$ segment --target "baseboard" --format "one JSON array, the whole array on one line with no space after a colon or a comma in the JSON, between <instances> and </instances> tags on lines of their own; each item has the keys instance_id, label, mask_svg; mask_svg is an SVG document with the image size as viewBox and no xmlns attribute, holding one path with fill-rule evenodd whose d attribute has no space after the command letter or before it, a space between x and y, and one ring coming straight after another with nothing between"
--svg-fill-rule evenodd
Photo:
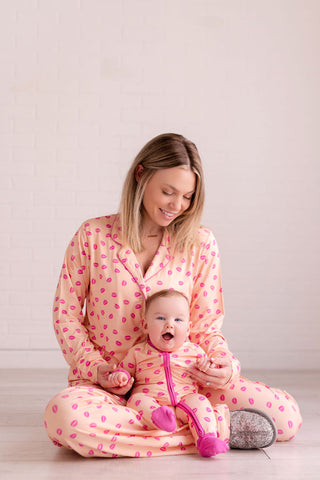
<instances>
[{"instance_id":1,"label":"baseboard","mask_svg":"<svg viewBox=\"0 0 320 480\"><path fill-rule=\"evenodd\" d=\"M43 350L21 350L17 351L13 350L0 350L0 364L2 368L25 368L29 369L34 368L66 368L67 364L60 350L51 350L47 351Z\"/></svg>"}]
</instances>

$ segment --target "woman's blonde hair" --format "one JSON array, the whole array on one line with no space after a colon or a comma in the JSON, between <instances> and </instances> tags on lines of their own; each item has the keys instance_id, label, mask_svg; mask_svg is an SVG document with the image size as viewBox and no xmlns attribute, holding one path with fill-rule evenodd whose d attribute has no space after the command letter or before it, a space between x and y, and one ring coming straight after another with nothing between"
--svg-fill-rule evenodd
<instances>
[{"instance_id":1,"label":"woman's blonde hair","mask_svg":"<svg viewBox=\"0 0 320 480\"><path fill-rule=\"evenodd\" d=\"M188 248L195 242L197 231L200 225L204 202L204 182L201 161L196 145L181 135L170 133L157 136L150 140L140 151L133 162L128 172L124 183L120 205L120 217L122 228L123 240L136 252L143 251L142 242L140 237L144 191L149 180L159 170L173 168L179 166L186 166L196 174L196 186L189 208L170 223L167 230L174 248ZM136 170L139 165L143 165L143 171L137 183L136 177Z\"/></svg>"}]
</instances>

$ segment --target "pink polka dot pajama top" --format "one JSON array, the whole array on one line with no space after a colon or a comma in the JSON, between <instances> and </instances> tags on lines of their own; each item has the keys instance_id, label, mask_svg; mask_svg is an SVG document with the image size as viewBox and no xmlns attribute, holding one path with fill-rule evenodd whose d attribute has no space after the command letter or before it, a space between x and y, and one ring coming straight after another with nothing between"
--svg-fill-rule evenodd
<instances>
[{"instance_id":1,"label":"pink polka dot pajama top","mask_svg":"<svg viewBox=\"0 0 320 480\"><path fill-rule=\"evenodd\" d=\"M203 227L199 231L199 243L189 252L172 252L168 235L164 234L157 253L144 276L135 255L127 245L122 244L119 220L117 214L93 219L84 222L74 236L67 249L56 293L54 305L54 327L58 342L69 365L69 387L58 394L49 402L45 412L45 425L48 435L55 444L73 449L83 456L154 456L196 452L194 440L188 425L184 424L173 433L146 429L137 412L127 406L125 399L103 390L97 383L97 369L100 364L121 362L130 348L146 339L142 326L146 297L165 288L172 288L184 293L190 301L190 341L201 346L208 356L227 355L232 361L233 374L227 385L221 390L203 388L199 391L215 406L217 431L217 437L229 439L229 410L252 406L265 411L273 417L278 428L278 440L287 440L295 435L301 423L301 416L295 400L287 393L241 377L239 362L230 352L221 331L224 313L218 248L211 232Z\"/></svg>"}]
</instances>

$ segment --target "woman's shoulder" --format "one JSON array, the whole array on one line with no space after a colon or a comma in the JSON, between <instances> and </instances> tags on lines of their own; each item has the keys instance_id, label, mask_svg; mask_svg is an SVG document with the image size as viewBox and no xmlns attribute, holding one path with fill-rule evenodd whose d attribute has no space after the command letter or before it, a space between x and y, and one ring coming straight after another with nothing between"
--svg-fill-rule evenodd
<instances>
[{"instance_id":1,"label":"woman's shoulder","mask_svg":"<svg viewBox=\"0 0 320 480\"><path fill-rule=\"evenodd\" d=\"M109 215L91 218L82 222L77 231L75 236L79 235L81 236L83 235L89 239L89 240L101 235L107 237L111 236L111 233L116 222L117 222L118 216L117 214L113 214Z\"/></svg>"},{"instance_id":2,"label":"woman's shoulder","mask_svg":"<svg viewBox=\"0 0 320 480\"><path fill-rule=\"evenodd\" d=\"M117 218L117 214L112 214L110 215L95 217L88 219L82 222L80 229L83 229L88 232L98 231L100 231L96 229L111 229L113 225Z\"/></svg>"},{"instance_id":3,"label":"woman's shoulder","mask_svg":"<svg viewBox=\"0 0 320 480\"><path fill-rule=\"evenodd\" d=\"M117 226L118 216L116 213L111 215L103 216L91 218L84 221L82 223L76 231L72 241L76 238L81 238L83 242L87 242L89 244L98 242L102 241L106 241L106 239L111 238L112 233L114 230L115 226Z\"/></svg>"},{"instance_id":4,"label":"woman's shoulder","mask_svg":"<svg viewBox=\"0 0 320 480\"><path fill-rule=\"evenodd\" d=\"M209 244L214 245L216 244L216 240L212 230L205 226L202 226L202 224L198 230L198 241L199 243L202 247L207 245Z\"/></svg>"}]
</instances>

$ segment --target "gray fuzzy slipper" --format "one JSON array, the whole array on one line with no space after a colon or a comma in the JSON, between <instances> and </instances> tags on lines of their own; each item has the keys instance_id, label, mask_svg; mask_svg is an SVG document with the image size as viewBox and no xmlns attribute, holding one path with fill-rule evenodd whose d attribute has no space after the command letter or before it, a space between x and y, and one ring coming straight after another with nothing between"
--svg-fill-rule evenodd
<instances>
[{"instance_id":1,"label":"gray fuzzy slipper","mask_svg":"<svg viewBox=\"0 0 320 480\"><path fill-rule=\"evenodd\" d=\"M276 441L277 435L277 430L274 421L269 415L262 411L256 409L247 408L230 412L230 432L229 447L235 449L255 449L268 447Z\"/></svg>"}]
</instances>

